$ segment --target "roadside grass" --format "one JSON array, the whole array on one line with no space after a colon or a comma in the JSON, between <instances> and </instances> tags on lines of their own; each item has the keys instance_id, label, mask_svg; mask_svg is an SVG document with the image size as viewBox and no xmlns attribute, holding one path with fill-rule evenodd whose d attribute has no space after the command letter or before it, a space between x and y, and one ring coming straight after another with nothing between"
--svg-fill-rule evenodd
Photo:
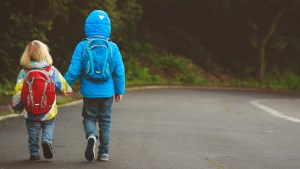
<instances>
[{"instance_id":1,"label":"roadside grass","mask_svg":"<svg viewBox=\"0 0 300 169\"><path fill-rule=\"evenodd\" d=\"M72 102L78 100L82 99L80 98L82 97L75 97L77 98L73 97L61 97L63 98L58 98L56 102L58 104L56 105L61 105Z\"/></svg>"},{"instance_id":2,"label":"roadside grass","mask_svg":"<svg viewBox=\"0 0 300 169\"><path fill-rule=\"evenodd\" d=\"M288 90L300 92L300 76L290 72L285 72L283 73L267 73L265 77L262 81L258 81L252 78L242 79L244 80L236 79L222 83L223 86L236 87L249 87L263 89L282 90Z\"/></svg>"},{"instance_id":3,"label":"roadside grass","mask_svg":"<svg viewBox=\"0 0 300 169\"><path fill-rule=\"evenodd\" d=\"M5 111L0 111L0 117L10 115L11 114L15 114L7 110L3 110Z\"/></svg>"}]
</instances>

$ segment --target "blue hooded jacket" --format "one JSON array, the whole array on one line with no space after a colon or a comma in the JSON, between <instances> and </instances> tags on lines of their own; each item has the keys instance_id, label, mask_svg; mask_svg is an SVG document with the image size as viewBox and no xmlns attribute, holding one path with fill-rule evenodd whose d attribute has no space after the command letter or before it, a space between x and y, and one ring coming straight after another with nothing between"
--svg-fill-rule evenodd
<instances>
[{"instance_id":1,"label":"blue hooded jacket","mask_svg":"<svg viewBox=\"0 0 300 169\"><path fill-rule=\"evenodd\" d=\"M115 62L115 66L113 72L113 77L112 77L106 81L102 82L93 82L88 80L82 76L82 69L81 65L83 52L87 41L81 41L76 47L72 57L71 63L66 74L64 76L65 80L71 85L78 79L80 78L80 89L81 93L84 97L91 98L105 98L114 96L114 94L124 94L125 88L125 70L121 55L117 45L110 41L110 44L112 48L112 52ZM84 30L85 28L85 34L88 39L97 36L101 36L106 39L110 37L111 31L110 21L109 17L105 11L99 10L93 10L89 15L86 20Z\"/></svg>"}]
</instances>

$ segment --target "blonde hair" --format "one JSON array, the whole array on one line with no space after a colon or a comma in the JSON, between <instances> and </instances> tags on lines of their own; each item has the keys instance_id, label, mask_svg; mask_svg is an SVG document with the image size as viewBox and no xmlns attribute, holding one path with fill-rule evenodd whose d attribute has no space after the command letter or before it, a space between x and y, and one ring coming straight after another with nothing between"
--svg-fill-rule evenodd
<instances>
[{"instance_id":1,"label":"blonde hair","mask_svg":"<svg viewBox=\"0 0 300 169\"><path fill-rule=\"evenodd\" d=\"M49 49L47 45L38 40L33 40L33 41L29 43L26 47L24 52L21 57L20 62L21 65L25 68L30 68L30 61L39 61L44 60L48 65L52 65L53 61L51 56L49 52Z\"/></svg>"}]
</instances>

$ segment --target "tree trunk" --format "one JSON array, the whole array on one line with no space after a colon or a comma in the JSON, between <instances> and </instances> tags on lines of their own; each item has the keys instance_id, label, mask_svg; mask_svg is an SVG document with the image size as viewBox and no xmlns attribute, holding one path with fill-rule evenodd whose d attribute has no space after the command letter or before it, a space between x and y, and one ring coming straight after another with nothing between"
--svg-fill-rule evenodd
<instances>
[{"instance_id":1,"label":"tree trunk","mask_svg":"<svg viewBox=\"0 0 300 169\"><path fill-rule=\"evenodd\" d=\"M266 68L266 59L265 61L266 55L266 50L265 48L266 44L264 43L260 43L258 47L257 46L259 61L259 71L257 72L257 76L258 80L260 80L261 81L264 77L265 72Z\"/></svg>"}]
</instances>

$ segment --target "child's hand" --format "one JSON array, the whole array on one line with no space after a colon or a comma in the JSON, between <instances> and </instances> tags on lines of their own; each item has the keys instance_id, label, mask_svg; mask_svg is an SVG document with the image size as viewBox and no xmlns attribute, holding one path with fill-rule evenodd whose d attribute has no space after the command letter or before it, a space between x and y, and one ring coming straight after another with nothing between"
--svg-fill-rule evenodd
<instances>
[{"instance_id":1,"label":"child's hand","mask_svg":"<svg viewBox=\"0 0 300 169\"><path fill-rule=\"evenodd\" d=\"M20 114L22 113L23 109L13 109L9 104L8 108L11 113Z\"/></svg>"},{"instance_id":2,"label":"child's hand","mask_svg":"<svg viewBox=\"0 0 300 169\"><path fill-rule=\"evenodd\" d=\"M120 94L116 94L115 96L115 100L116 102L120 102L122 99L122 95Z\"/></svg>"},{"instance_id":3,"label":"child's hand","mask_svg":"<svg viewBox=\"0 0 300 169\"><path fill-rule=\"evenodd\" d=\"M20 110L14 109L14 113L16 114L20 114L24 111L22 110Z\"/></svg>"}]
</instances>

